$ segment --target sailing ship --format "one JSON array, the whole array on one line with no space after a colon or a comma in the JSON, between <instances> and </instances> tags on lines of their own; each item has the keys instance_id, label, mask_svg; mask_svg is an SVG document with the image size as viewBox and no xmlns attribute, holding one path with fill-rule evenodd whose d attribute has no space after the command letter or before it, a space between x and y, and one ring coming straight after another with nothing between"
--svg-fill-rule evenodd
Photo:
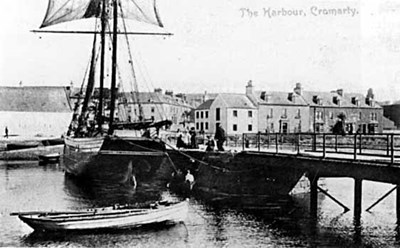
<instances>
[{"instance_id":1,"label":"sailing ship","mask_svg":"<svg viewBox=\"0 0 400 248\"><path fill-rule=\"evenodd\" d=\"M139 114L137 120L127 121L116 120L116 104L118 95L117 88L117 74L120 67L117 63L117 46L119 36L123 35L126 39L130 66L133 66L133 61L129 46L128 35L136 34L157 35L170 35L166 33L141 33L129 32L126 27L125 19L132 19L139 22L153 25L159 27L163 27L157 10L155 1L131 0L81 0L77 1L65 0L49 0L48 9L41 27L43 28L65 22L88 18L101 18L100 30L75 32L71 33L94 33L94 38L90 65L85 93L82 86L75 108L72 121L65 138L64 159L64 167L67 174L98 180L110 180L122 182L130 181L136 184L138 179L148 179L156 175L156 171L160 169L170 161L166 153L164 144L158 140L150 138L147 134L149 129L153 128L159 130L162 126L172 124L167 120L157 122L143 118L143 112L139 103ZM111 77L110 98L108 102L108 110L109 114L106 118L106 104L105 99L109 96L105 95L105 72L107 35L110 35L111 47ZM98 99L93 98L96 72L96 63L99 56L100 56L99 94ZM119 129L125 129L134 130L134 136L128 137L120 137L114 133ZM98 33L101 38L100 55L97 54L96 41ZM138 93L135 71L131 67L133 75L135 92ZM118 20L123 20L123 33L119 30ZM42 32L52 32L46 30ZM146 134L145 138L141 134Z\"/></svg>"},{"instance_id":2,"label":"sailing ship","mask_svg":"<svg viewBox=\"0 0 400 248\"><path fill-rule=\"evenodd\" d=\"M81 137L85 128L81 124L86 122L85 117L91 108L85 106L80 111L80 117L76 115L77 128L73 130L75 134L69 141L74 142L80 149L69 146L70 150L66 152L66 156L72 159L64 161L64 166L67 173L77 176L96 180L103 179L121 182L131 182L136 186L141 184L159 182L163 184L171 180L171 173L175 173L177 182L184 182L184 171L189 168L195 177L194 191L202 192L213 199L223 199L239 201L239 205L249 205L245 202L267 203L271 198L279 196L286 196L305 172L299 169L288 170L279 166L282 161L271 160L267 157L241 152L232 155L225 152L185 151L179 151L175 149L167 149L165 143L159 140L146 137L123 137L115 135L114 130L124 128L136 130L151 128L157 129L168 122L155 123L141 118L135 123L123 123L115 122L114 115L117 96L116 91L117 57L118 28L118 19L132 18L138 21L162 27L154 1L134 0L50 0L49 6L43 26L47 26L61 22L92 17L101 17L101 50L104 50L105 38L106 33L112 34L112 62L110 108L108 118L104 118L103 96L99 97L99 101L96 106L97 111L96 122L91 130L93 135L98 134L102 144L98 151L90 149L96 145L96 137ZM109 32L106 29L111 18L113 22L113 30ZM105 55L101 52L101 68L103 68ZM86 147L81 144L89 141L94 143ZM103 124L107 120L108 130L103 130ZM104 72L101 71L100 85L104 79ZM86 105L89 92L82 101ZM92 86L88 86L86 91L92 92ZM93 51L92 62L96 58ZM100 136L106 131L108 135ZM90 85L94 80L88 80ZM89 152L81 152L85 149ZM129 32L125 30L125 35Z\"/></svg>"}]
</instances>

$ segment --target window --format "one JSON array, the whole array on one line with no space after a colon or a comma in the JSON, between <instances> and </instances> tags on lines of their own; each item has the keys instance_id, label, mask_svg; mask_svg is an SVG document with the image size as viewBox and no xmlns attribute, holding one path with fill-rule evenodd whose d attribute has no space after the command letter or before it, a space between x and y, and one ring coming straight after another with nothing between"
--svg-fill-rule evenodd
<instances>
[{"instance_id":1,"label":"window","mask_svg":"<svg viewBox=\"0 0 400 248\"><path fill-rule=\"evenodd\" d=\"M204 123L202 121L200 124L200 130L204 130Z\"/></svg>"},{"instance_id":2,"label":"window","mask_svg":"<svg viewBox=\"0 0 400 248\"><path fill-rule=\"evenodd\" d=\"M271 107L269 115L266 116L269 118L273 118L273 110Z\"/></svg>"},{"instance_id":3,"label":"window","mask_svg":"<svg viewBox=\"0 0 400 248\"><path fill-rule=\"evenodd\" d=\"M333 112L329 112L329 118L332 119L334 118Z\"/></svg>"},{"instance_id":4,"label":"window","mask_svg":"<svg viewBox=\"0 0 400 248\"><path fill-rule=\"evenodd\" d=\"M323 120L323 113L320 111L318 111L315 113L316 117L315 115L316 120Z\"/></svg>"},{"instance_id":5,"label":"window","mask_svg":"<svg viewBox=\"0 0 400 248\"><path fill-rule=\"evenodd\" d=\"M196 129L199 130L199 123L196 123Z\"/></svg>"},{"instance_id":6,"label":"window","mask_svg":"<svg viewBox=\"0 0 400 248\"><path fill-rule=\"evenodd\" d=\"M252 111L248 111L248 117L252 118L251 117L253 116Z\"/></svg>"},{"instance_id":7,"label":"window","mask_svg":"<svg viewBox=\"0 0 400 248\"><path fill-rule=\"evenodd\" d=\"M370 120L373 121L377 121L377 113L371 113L370 116Z\"/></svg>"},{"instance_id":8,"label":"window","mask_svg":"<svg viewBox=\"0 0 400 248\"><path fill-rule=\"evenodd\" d=\"M205 117L204 116L204 112L202 110L201 112L201 118Z\"/></svg>"},{"instance_id":9,"label":"window","mask_svg":"<svg viewBox=\"0 0 400 248\"><path fill-rule=\"evenodd\" d=\"M299 109L297 109L296 117L294 118L301 118L301 110Z\"/></svg>"},{"instance_id":10,"label":"window","mask_svg":"<svg viewBox=\"0 0 400 248\"><path fill-rule=\"evenodd\" d=\"M220 119L220 108L216 108L216 121L219 121Z\"/></svg>"},{"instance_id":11,"label":"window","mask_svg":"<svg viewBox=\"0 0 400 248\"><path fill-rule=\"evenodd\" d=\"M196 118L199 119L199 111L196 111Z\"/></svg>"},{"instance_id":12,"label":"window","mask_svg":"<svg viewBox=\"0 0 400 248\"><path fill-rule=\"evenodd\" d=\"M208 122L205 122L205 130L206 130L210 129L208 127Z\"/></svg>"},{"instance_id":13,"label":"window","mask_svg":"<svg viewBox=\"0 0 400 248\"><path fill-rule=\"evenodd\" d=\"M153 107L151 107L151 112L154 113L155 112L155 108Z\"/></svg>"},{"instance_id":14,"label":"window","mask_svg":"<svg viewBox=\"0 0 400 248\"><path fill-rule=\"evenodd\" d=\"M208 118L208 111L205 111L205 118Z\"/></svg>"},{"instance_id":15,"label":"window","mask_svg":"<svg viewBox=\"0 0 400 248\"><path fill-rule=\"evenodd\" d=\"M282 128L281 132L284 134L287 134L288 132L288 123L284 122L282 124Z\"/></svg>"},{"instance_id":16,"label":"window","mask_svg":"<svg viewBox=\"0 0 400 248\"><path fill-rule=\"evenodd\" d=\"M362 118L362 112L359 112L359 120L363 119Z\"/></svg>"},{"instance_id":17,"label":"window","mask_svg":"<svg viewBox=\"0 0 400 248\"><path fill-rule=\"evenodd\" d=\"M282 110L282 114L281 118L287 118L287 109L286 108Z\"/></svg>"},{"instance_id":18,"label":"window","mask_svg":"<svg viewBox=\"0 0 400 248\"><path fill-rule=\"evenodd\" d=\"M237 124L233 124L233 131L237 131Z\"/></svg>"},{"instance_id":19,"label":"window","mask_svg":"<svg viewBox=\"0 0 400 248\"><path fill-rule=\"evenodd\" d=\"M252 125L250 123L248 126L248 131L252 131Z\"/></svg>"},{"instance_id":20,"label":"window","mask_svg":"<svg viewBox=\"0 0 400 248\"><path fill-rule=\"evenodd\" d=\"M233 110L233 117L237 117L238 115L238 114L237 110Z\"/></svg>"}]
</instances>

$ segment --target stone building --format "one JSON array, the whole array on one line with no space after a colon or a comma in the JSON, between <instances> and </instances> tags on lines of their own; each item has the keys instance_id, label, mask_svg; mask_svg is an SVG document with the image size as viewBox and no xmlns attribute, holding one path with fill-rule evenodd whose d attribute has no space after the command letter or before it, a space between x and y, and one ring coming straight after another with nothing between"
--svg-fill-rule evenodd
<instances>
[{"instance_id":1,"label":"stone building","mask_svg":"<svg viewBox=\"0 0 400 248\"><path fill-rule=\"evenodd\" d=\"M10 135L26 136L30 137L37 136L53 136L60 137L67 129L72 117L72 112L69 100L69 89L62 87L0 87L0 126L3 130L7 127Z\"/></svg>"},{"instance_id":2,"label":"stone building","mask_svg":"<svg viewBox=\"0 0 400 248\"><path fill-rule=\"evenodd\" d=\"M259 131L263 133L267 132L270 133L286 133L309 132L309 107L308 105L301 96L294 92L260 91L254 92L252 85L247 85L247 94L255 95L258 107L258 121Z\"/></svg>"},{"instance_id":3,"label":"stone building","mask_svg":"<svg viewBox=\"0 0 400 248\"><path fill-rule=\"evenodd\" d=\"M301 84L297 84L295 90L296 94L300 97L302 97L309 106L310 109L309 114L309 131L311 132L324 133L331 132L333 127L338 121L340 116L344 116L345 122L345 131L348 133L374 133L383 131L383 110L381 106L376 103L372 89L369 89L366 95L364 95L357 93L345 93L343 89L340 89L329 92L323 92L305 91L301 89Z\"/></svg>"},{"instance_id":4,"label":"stone building","mask_svg":"<svg viewBox=\"0 0 400 248\"><path fill-rule=\"evenodd\" d=\"M392 104L387 104L383 105L383 112L384 116L393 121L397 129L400 129L400 101Z\"/></svg>"},{"instance_id":5,"label":"stone building","mask_svg":"<svg viewBox=\"0 0 400 248\"><path fill-rule=\"evenodd\" d=\"M164 94L161 89L155 89L154 92L125 93L124 92L124 97L120 97L118 104L118 118L121 120L137 120L141 114L146 119L151 119L155 121L170 120L173 122L173 126L176 126L192 122L190 118L190 114L193 108L181 97L174 96L172 91L166 91ZM139 107L138 103L141 105L143 113L139 113Z\"/></svg>"},{"instance_id":6,"label":"stone building","mask_svg":"<svg viewBox=\"0 0 400 248\"><path fill-rule=\"evenodd\" d=\"M257 107L247 95L243 94L233 94L225 93L223 94L218 94L215 99L208 100L195 109L195 125L196 131L203 131L206 133L215 133L217 126L220 126L225 130L227 135L238 135L244 133L254 133L258 132L258 111Z\"/></svg>"}]
</instances>

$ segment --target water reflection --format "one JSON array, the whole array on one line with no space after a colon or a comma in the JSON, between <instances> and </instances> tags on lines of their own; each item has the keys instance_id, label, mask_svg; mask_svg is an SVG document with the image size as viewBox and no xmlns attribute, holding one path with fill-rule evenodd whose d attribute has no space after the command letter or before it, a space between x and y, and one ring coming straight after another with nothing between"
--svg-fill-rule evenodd
<instances>
[{"instance_id":1,"label":"water reflection","mask_svg":"<svg viewBox=\"0 0 400 248\"><path fill-rule=\"evenodd\" d=\"M37 246L42 247L47 246L78 247L113 247L117 244L123 247L135 247L145 243L149 243L156 247L165 247L165 244L171 244L182 245L187 242L188 231L184 223L171 226L151 226L144 228L137 229L117 230L82 232L44 233L46 232L33 232L21 238L21 243L25 246Z\"/></svg>"},{"instance_id":2,"label":"water reflection","mask_svg":"<svg viewBox=\"0 0 400 248\"><path fill-rule=\"evenodd\" d=\"M101 207L116 204L127 204L161 200L162 192L167 190L165 188L155 187L152 185L142 185L138 188L135 188L130 182L122 183L114 183L107 181L93 180L89 181L80 179L66 175L64 178L64 189L65 193L75 200L92 204L93 207Z\"/></svg>"}]
</instances>

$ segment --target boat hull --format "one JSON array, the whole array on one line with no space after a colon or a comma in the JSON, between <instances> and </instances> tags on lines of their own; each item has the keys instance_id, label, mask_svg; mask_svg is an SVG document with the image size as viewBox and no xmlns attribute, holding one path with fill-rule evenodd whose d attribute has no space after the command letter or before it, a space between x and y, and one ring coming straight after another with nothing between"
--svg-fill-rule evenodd
<instances>
[{"instance_id":1,"label":"boat hull","mask_svg":"<svg viewBox=\"0 0 400 248\"><path fill-rule=\"evenodd\" d=\"M85 213L73 214L69 215L65 214L58 217L54 215L49 216L37 214L33 215L19 215L20 219L35 230L40 231L66 231L87 230L110 229L124 229L137 228L145 225L164 224L172 224L186 221L185 220L188 212L188 201L184 201L179 203L168 206L162 206L154 209L132 210L116 210L96 211Z\"/></svg>"},{"instance_id":2,"label":"boat hull","mask_svg":"<svg viewBox=\"0 0 400 248\"><path fill-rule=\"evenodd\" d=\"M97 153L93 152L80 152L69 151L68 156L64 159L65 163L64 166L67 173L75 176L95 180L109 181L122 183L131 182L138 185L144 182L160 181L160 183L166 184L170 178L170 176L173 171L173 167L165 151L165 147L162 143L146 138L120 137L107 137L103 142L102 146Z\"/></svg>"},{"instance_id":3,"label":"boat hull","mask_svg":"<svg viewBox=\"0 0 400 248\"><path fill-rule=\"evenodd\" d=\"M84 138L76 138L66 137L64 140L63 165L66 173L78 177L83 175L84 173L85 164L89 162L91 158L97 154L101 147L105 137Z\"/></svg>"},{"instance_id":4,"label":"boat hull","mask_svg":"<svg viewBox=\"0 0 400 248\"><path fill-rule=\"evenodd\" d=\"M169 153L176 166L180 169L181 174L175 176L170 185L174 189L185 193L188 192L188 183L184 183L185 177L185 172L189 169L194 176L195 180L191 193L199 195L203 199L216 203L227 204L243 208L253 209L269 205L273 202L279 202L286 201L290 192L304 173L303 170L293 167L289 171L287 166L280 166L276 164L284 161L277 161L273 157L259 156L242 152L235 154L227 152L220 153L216 152L185 151L185 153L195 159L190 162L187 157L182 155L179 151L171 151ZM192 162L197 160L202 162Z\"/></svg>"}]
</instances>

